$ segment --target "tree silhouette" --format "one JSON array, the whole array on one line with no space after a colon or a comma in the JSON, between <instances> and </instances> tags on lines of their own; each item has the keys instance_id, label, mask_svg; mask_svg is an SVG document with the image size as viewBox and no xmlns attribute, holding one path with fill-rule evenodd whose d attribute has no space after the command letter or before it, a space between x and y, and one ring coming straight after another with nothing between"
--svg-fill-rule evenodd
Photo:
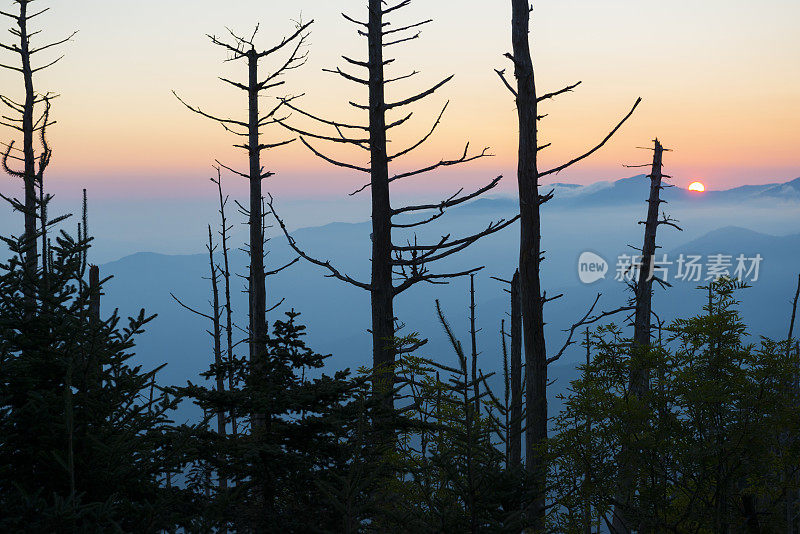
<instances>
[{"instance_id":1,"label":"tree silhouette","mask_svg":"<svg viewBox=\"0 0 800 534\"><path fill-rule=\"evenodd\" d=\"M635 283L631 282L630 287L634 295L634 324L633 349L634 361L631 366L630 391L639 398L646 394L650 387L650 371L646 363L648 359L647 355L651 348L652 334L652 298L654 282L667 287L668 282L659 278L655 275L657 269L656 252L658 248L656 241L658 228L664 224L680 230L675 221L664 213L662 218L659 218L661 204L667 202L660 198L661 191L669 185L664 185L663 180L669 177L662 173L664 148L659 141L655 138L650 175L650 194L648 200L648 210L646 220L639 223L645 226L643 244L640 250L642 259L638 262L638 270ZM626 523L623 509L616 509L614 515L614 527L616 532L628 532L631 528ZM630 501L631 485L637 482L623 479L623 485L620 489L620 501L626 503ZM624 473L626 467L621 466Z\"/></svg>"},{"instance_id":2,"label":"tree silhouette","mask_svg":"<svg viewBox=\"0 0 800 534\"><path fill-rule=\"evenodd\" d=\"M228 61L244 61L247 66L247 82L243 83L220 77L222 81L247 94L248 116L246 120L227 118L210 114L187 103L174 93L181 103L195 113L221 124L225 130L247 141L233 145L248 152L249 170L245 173L218 162L221 167L249 181L249 202L247 207L239 205L248 218L250 263L248 281L249 311L249 350L253 376L258 375L266 353L267 325L266 271L264 265L264 222L262 181L274 175L272 171L265 171L261 160L261 152L291 143L294 139L265 143L261 141L261 130L280 121L279 114L289 100L282 100L264 114L260 109L259 98L271 89L281 86L286 82L282 78L290 71L301 67L305 62L307 54L305 47L311 22L296 24L296 31L270 48L258 50L254 41L259 29L258 25L250 38L240 36L230 30L228 41L209 34L211 42L225 50L229 55ZM262 77L259 73L260 61L272 58L284 50L289 50L288 57L280 61L275 69ZM259 414L254 414L254 426L262 425L263 421Z\"/></svg>"},{"instance_id":3,"label":"tree silhouette","mask_svg":"<svg viewBox=\"0 0 800 534\"><path fill-rule=\"evenodd\" d=\"M450 76L425 90L397 101L386 101L385 92L388 85L414 76L418 72L392 77L387 76L386 69L395 59L385 57L386 49L419 37L421 27L432 21L428 20L394 28L386 18L412 3L406 0L390 5L381 0L367 0L368 16L366 22L343 13L344 18L358 28L358 34L367 39L367 61L342 56L348 66L366 70L366 77L352 74L339 67L329 71L368 90L368 104L350 101L350 106L369 115L366 125L330 120L305 111L286 99L284 105L301 115L332 130L330 135L314 133L283 120L279 121L288 129L299 134L302 142L313 154L333 165L367 174L371 180L352 194L370 189L372 210L371 277L369 282L360 281L342 272L328 261L318 259L301 249L289 234L282 220L278 220L291 246L304 259L327 270L329 275L369 292L371 297L374 388L376 394L385 396L387 406L393 405L392 391L395 379L393 368L398 353L408 352L419 347L398 347L395 341L396 321L394 310L394 298L420 282L438 284L476 272L480 267L459 272L436 272L432 265L465 249L481 238L496 233L516 221L516 217L491 223L482 231L462 237L444 236L436 243L418 243L415 234L402 245L393 240L397 231L413 231L442 217L447 209L465 203L495 188L501 178L496 178L486 185L470 193L459 192L439 202L393 207L389 184L488 156L488 149L470 154L469 143L460 155L450 160L442 160L416 169L390 172L390 166L422 146L434 135L447 107L446 103L428 133L415 143L393 154L388 151L389 135L411 118L411 112L390 120L388 114L403 111L409 106L431 96L454 77ZM368 163L349 163L325 154L313 145L308 139L327 142L361 150L369 155Z\"/></svg>"},{"instance_id":4,"label":"tree silhouette","mask_svg":"<svg viewBox=\"0 0 800 534\"><path fill-rule=\"evenodd\" d=\"M36 276L38 251L37 239L41 236L42 266L46 262L47 250L46 230L47 226L46 213L47 200L44 196L44 173L50 162L52 152L47 142L46 129L54 123L50 118L50 101L58 95L37 92L34 83L34 75L59 62L63 57L47 60L37 67L33 62L41 53L57 47L71 40L77 31L63 39L39 45L32 44L32 38L42 31L30 29L30 22L35 18L49 11L49 7L36 11L29 9L34 0L13 0L18 6L18 13L0 11L0 15L10 18L17 24L8 30L15 39L9 43L0 42L0 48L18 56L18 64L0 62L0 67L18 73L23 77L24 99L20 102L7 95L0 95L0 101L9 111L2 115L0 123L22 135L22 149L15 147L16 141L3 142L2 166L6 173L23 181L24 187L24 200L4 197L14 208L24 214L25 268L30 281ZM35 307L36 296L32 283L26 290L29 317ZM14 168L16 164L21 165L21 170Z\"/></svg>"},{"instance_id":5,"label":"tree silhouette","mask_svg":"<svg viewBox=\"0 0 800 534\"><path fill-rule=\"evenodd\" d=\"M633 113L641 99L637 99L633 107L602 141L589 150L565 163L546 170L539 170L539 152L550 145L539 145L539 121L545 117L539 113L539 103L571 91L582 82L575 83L553 92L543 94L537 93L529 40L531 7L528 0L512 0L512 38L513 52L504 55L513 62L516 81L515 88L507 79L503 70L495 71L516 99L519 128L519 155L517 172L520 210L520 256L519 265L522 302L524 351L526 390L526 467L534 482L532 493L535 497L530 510L531 525L535 532L544 532L547 464L541 450L547 438L547 371L548 359L544 334L544 306L549 300L541 287L540 268L544 255L541 245L541 230L540 207L554 197L552 191L542 195L540 191L540 179L560 172L590 156L605 145Z\"/></svg>"}]
</instances>

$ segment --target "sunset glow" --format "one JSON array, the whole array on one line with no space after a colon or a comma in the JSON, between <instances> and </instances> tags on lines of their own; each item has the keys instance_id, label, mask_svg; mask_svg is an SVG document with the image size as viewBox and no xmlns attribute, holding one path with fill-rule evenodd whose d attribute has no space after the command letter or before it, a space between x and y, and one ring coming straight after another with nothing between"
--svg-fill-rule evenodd
<instances>
[{"instance_id":1,"label":"sunset glow","mask_svg":"<svg viewBox=\"0 0 800 534\"><path fill-rule=\"evenodd\" d=\"M718 0L699 3L681 2L673 5L670 17L660 17L658 4L642 3L632 10L610 9L605 3L537 2L536 46L537 80L543 93L583 79L581 88L543 104L542 136L552 145L542 156L542 165L556 166L598 142L639 95L645 99L633 117L603 150L561 175L561 181L587 184L603 179L621 179L620 163L638 163L636 147L657 134L671 150L671 175L700 172L715 189L796 177L800 170L795 149L800 122L795 89L800 84L794 23L800 13L800 4L783 0L731 4ZM79 28L80 33L64 50L65 58L39 82L42 90L62 94L53 112L59 123L49 132L55 150L50 172L51 184L63 183L66 191L89 185L93 193L124 197L131 188L149 196L203 194L188 184L205 183L215 158L238 168L247 166L246 156L221 127L187 112L172 95L172 89L210 113L240 119L247 102L217 77L239 80L247 74L208 41L206 33L225 33L226 26L245 34L263 21L258 44L265 47L293 27L290 21L301 16L315 20L309 58L263 101L266 108L279 95L304 93L303 108L349 123L365 121L366 117L347 103L366 99L366 92L323 71L341 64L341 54L361 58L366 54L365 43L342 20L341 11L360 16L366 12L360 0L269 3L241 0L233 10L229 4L204 0L146 1L130 12L123 3L74 0L43 26L47 35L56 38ZM504 54L510 45L510 5L469 0L454 16L456 1L427 2L408 11L408 24L422 13L434 20L419 37L403 46L390 70L395 77L419 70L419 76L391 85L392 98L403 99L454 73L455 79L433 97L415 107L413 120L391 141L398 146L411 145L428 130L446 101L452 101L429 145L397 164L398 172L454 156L471 140L471 148L490 146L495 157L469 166L479 182L487 176L506 175L500 189L511 192L516 164L516 113L512 97L498 80L494 69L510 68ZM265 166L277 174L269 185L276 194L347 193L361 178L344 172L332 175L330 164L315 159L299 141L265 155ZM0 72L4 95L19 99L22 87L14 71ZM652 84L641 76L641 66L652 60L659 64L661 76ZM737 112L746 101L751 117L747 131L737 127ZM673 43L647 39L651 32L682 36ZM283 141L286 132L275 126L264 130L268 139ZM410 179L408 187L426 190L434 183ZM336 147L330 157L348 157L344 147ZM140 188L143 181L160 182L158 189ZM751 76L741 80L742 57ZM631 51L629 42L643 43ZM463 36L481 34L479 41ZM142 81L134 89L129 80Z\"/></svg>"},{"instance_id":2,"label":"sunset glow","mask_svg":"<svg viewBox=\"0 0 800 534\"><path fill-rule=\"evenodd\" d=\"M691 183L688 188L691 191L699 192L703 192L705 191L705 187L703 183L698 181L694 181L696 182Z\"/></svg>"}]
</instances>

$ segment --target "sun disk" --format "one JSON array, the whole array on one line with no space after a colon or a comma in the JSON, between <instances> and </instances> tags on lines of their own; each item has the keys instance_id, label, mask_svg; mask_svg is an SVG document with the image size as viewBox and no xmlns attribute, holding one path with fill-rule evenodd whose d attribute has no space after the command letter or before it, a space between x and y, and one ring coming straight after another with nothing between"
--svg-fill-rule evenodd
<instances>
[{"instance_id":1,"label":"sun disk","mask_svg":"<svg viewBox=\"0 0 800 534\"><path fill-rule=\"evenodd\" d=\"M703 192L705 191L705 187L703 183L698 181L694 181L696 182L691 183L688 188L690 191Z\"/></svg>"}]
</instances>

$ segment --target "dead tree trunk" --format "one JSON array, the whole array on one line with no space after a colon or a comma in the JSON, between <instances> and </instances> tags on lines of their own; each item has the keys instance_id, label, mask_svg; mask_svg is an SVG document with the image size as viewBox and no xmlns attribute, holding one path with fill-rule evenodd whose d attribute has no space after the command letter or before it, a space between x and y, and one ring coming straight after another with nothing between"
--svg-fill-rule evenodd
<instances>
[{"instance_id":1,"label":"dead tree trunk","mask_svg":"<svg viewBox=\"0 0 800 534\"><path fill-rule=\"evenodd\" d=\"M387 123L387 113L401 110L433 94L450 80L451 76L425 91L396 102L386 102L385 91L387 84L413 76L417 72L387 79L385 69L394 59L384 59L384 49L417 38L420 32L408 34L431 20L395 28L385 20L387 15L409 5L411 0L400 0L392 6L381 0L367 0L368 15L366 22L343 14L344 18L358 27L358 34L367 39L367 61L342 57L350 66L366 69L367 75L356 76L338 68L329 71L368 89L369 99L367 105L351 101L350 105L367 113L369 122L365 125L334 121L314 115L295 106L287 99L285 105L300 115L334 130L330 135L321 135L281 121L286 128L301 135L301 140L313 154L333 165L368 174L371 180L355 193L371 188L372 213L371 274L369 283L360 282L336 269L330 262L317 259L301 250L289 234L283 221L275 214L291 246L304 259L327 270L330 276L370 292L372 319L373 390L375 395L383 397L385 408L390 409L394 407L395 372L393 368L397 355L419 347L396 347L394 297L420 282L441 283L447 279L467 275L478 269L471 269L457 273L432 273L428 270L433 263L462 250L482 237L496 232L513 223L516 219L491 223L485 230L459 239L443 238L440 242L422 245L416 242L416 237L407 239L407 245L398 245L392 240L394 230L415 228L429 223L442 216L445 210L474 198L495 187L499 182L499 177L486 186L470 194L457 194L440 202L397 208L391 206L390 185L393 181L421 175L438 169L471 161L488 155L487 150L475 155L468 155L469 144L461 157L441 161L422 168L390 174L389 165L414 151L428 141L440 123L444 108L428 134L415 144L394 154L388 152L388 133L411 119L411 113ZM367 164L352 164L329 157L312 146L306 137L359 149L370 155ZM400 220L420 212L434 212L421 220Z\"/></svg>"},{"instance_id":2,"label":"dead tree trunk","mask_svg":"<svg viewBox=\"0 0 800 534\"><path fill-rule=\"evenodd\" d=\"M227 224L226 209L228 197L223 195L221 167L216 167L217 173L217 178L211 181L217 185L219 198L220 228L219 234L221 239L223 262L221 272L224 284L224 305L226 320L225 326L226 344L226 363L228 375L228 385L229 391L234 391L237 385L235 376L236 370L233 336L233 318L230 288L231 275L229 257L228 234L232 227ZM238 434L236 414L230 413L231 433L234 437Z\"/></svg>"},{"instance_id":3,"label":"dead tree trunk","mask_svg":"<svg viewBox=\"0 0 800 534\"><path fill-rule=\"evenodd\" d=\"M634 321L634 333L631 360L632 364L630 372L630 391L638 397L642 397L650 390L650 372L645 363L647 354L651 347L651 326L653 285L655 281L667 286L667 282L659 279L655 276L655 255L658 247L656 242L658 226L668 225L680 230L673 220L666 216L659 220L660 205L665 202L660 197L661 190L665 187L661 181L667 177L662 174L664 148L659 141L655 138L653 159L649 176L650 184L647 219L639 222L645 226L643 245L641 249L641 257L637 279L633 286L635 306ZM613 524L614 533L620 534L629 532L632 526L626 521L625 510L637 483L628 465L620 464L620 469L622 482L617 500L626 506L615 506Z\"/></svg>"},{"instance_id":4,"label":"dead tree trunk","mask_svg":"<svg viewBox=\"0 0 800 534\"><path fill-rule=\"evenodd\" d=\"M791 315L790 322L787 339L787 356L791 353L792 341L794 337L794 331L797 312L798 304L800 300L800 276L799 274L796 292L793 301L792 311Z\"/></svg>"},{"instance_id":5,"label":"dead tree trunk","mask_svg":"<svg viewBox=\"0 0 800 534\"><path fill-rule=\"evenodd\" d=\"M186 103L176 95L187 108L196 113L219 123L228 131L248 141L234 146L248 152L249 169L247 173L240 172L221 164L224 168L249 180L249 203L244 210L248 216L250 265L248 274L250 379L256 385L265 366L267 333L266 278L267 274L264 267L264 223L262 181L275 173L263 171L261 159L262 151L288 144L294 139L267 144L261 142L261 129L278 121L277 114L283 107L283 101L262 116L258 100L266 91L285 83L280 79L288 71L304 65L307 54L303 49L310 23L299 24L295 32L273 47L262 51L257 50L254 41L258 28L249 39L231 33L232 42L226 42L213 36L209 36L213 44L221 47L231 54L231 60L246 59L248 76L246 84L222 78L221 80L248 94L248 120L223 118L207 113ZM293 47L288 59L278 68L263 79L259 79L259 62L285 48L290 42ZM266 423L262 414L252 414L252 428L260 428Z\"/></svg>"},{"instance_id":6,"label":"dead tree trunk","mask_svg":"<svg viewBox=\"0 0 800 534\"><path fill-rule=\"evenodd\" d=\"M552 198L552 192L542 195L539 190L539 178L559 172L584 159L600 149L632 114L640 99L616 127L594 148L562 165L545 171L539 170L538 151L549 145L539 146L538 122L543 116L539 114L538 103L570 91L577 86L580 82L555 92L542 95L537 94L529 37L530 27L530 11L529 0L512 0L512 38L513 54L505 54L514 64L516 88L508 82L503 71L497 71L503 82L516 98L519 130L518 167L517 171L520 209L520 255L519 264L522 305L526 392L526 469L532 484L529 491L528 524L535 532L544 532L547 465L540 451L547 439L547 368L548 362L544 332L544 304L548 301L541 287L540 268L542 259L540 207Z\"/></svg>"},{"instance_id":7,"label":"dead tree trunk","mask_svg":"<svg viewBox=\"0 0 800 534\"><path fill-rule=\"evenodd\" d=\"M651 341L652 288L654 280L657 230L662 221L658 221L661 202L660 195L662 188L662 172L663 148L657 138L654 142L654 153L651 171L649 176L651 185L648 201L648 211L645 223L644 241L641 251L641 263L635 290L634 350L645 351L649 349ZM649 389L650 380L648 369L644 367L632 370L631 379L631 391L638 396L644 395Z\"/></svg>"},{"instance_id":8,"label":"dead tree trunk","mask_svg":"<svg viewBox=\"0 0 800 534\"><path fill-rule=\"evenodd\" d=\"M21 0L18 22L20 42L20 53L25 92L25 99L22 115L23 151L24 165L24 203L25 239L27 248L25 256L25 266L27 275L33 280L37 267L36 221L37 215L35 154L34 143L34 109L36 98L33 83L33 72L31 64L28 29L28 12L29 0Z\"/></svg>"},{"instance_id":9,"label":"dead tree trunk","mask_svg":"<svg viewBox=\"0 0 800 534\"><path fill-rule=\"evenodd\" d=\"M0 43L0 48L18 55L19 59L18 66L0 62L0 67L22 74L25 98L22 104L5 95L0 95L0 102L12 111L0 119L0 123L22 134L22 150L16 148L13 140L5 144L2 160L3 169L10 175L22 179L24 191L23 201L2 197L24 216L23 259L25 274L28 279L24 292L28 315L34 313L36 305L35 283L38 267L38 232L37 223L40 219L40 209L44 209L43 178L45 170L50 161L50 150L45 139L45 130L53 123L49 120L50 94L37 94L34 85L34 75L58 62L61 57L38 66L32 64L33 57L40 52L56 47L70 40L75 33L62 40L42 45L32 45L31 38L41 32L37 30L31 31L29 24L33 18L46 12L49 8L30 13L31 0L16 0L19 7L18 15L0 11L3 15L16 21L16 26L8 31L17 39L12 44ZM11 169L11 160L22 164L22 170ZM36 107L44 103L45 111L37 118ZM42 199L37 198L37 184L42 194ZM37 134L42 146L37 150ZM43 267L47 260L42 257Z\"/></svg>"},{"instance_id":10,"label":"dead tree trunk","mask_svg":"<svg viewBox=\"0 0 800 534\"><path fill-rule=\"evenodd\" d=\"M212 322L213 328L212 332L214 357L216 384L216 390L219 395L225 392L225 378L222 354L221 310L220 303L218 281L218 270L214 258L215 247L213 243L211 225L208 226L209 241L208 245L210 272L210 279L212 291ZM226 418L224 410L218 407L216 415L217 419L217 431L220 436L226 436ZM221 475L219 477L219 484L220 488L227 488L227 479Z\"/></svg>"},{"instance_id":11,"label":"dead tree trunk","mask_svg":"<svg viewBox=\"0 0 800 534\"><path fill-rule=\"evenodd\" d=\"M522 377L522 303L520 287L520 278L519 271L516 271L512 279L511 290L511 345L510 349L511 355L511 450L510 459L511 467L515 469L522 467L521 455L522 445L523 398Z\"/></svg>"},{"instance_id":12,"label":"dead tree trunk","mask_svg":"<svg viewBox=\"0 0 800 534\"><path fill-rule=\"evenodd\" d=\"M529 42L529 15L528 0L517 0L512 3L513 14L512 37L515 72L517 83L517 105L519 125L518 175L520 212L521 219L519 268L521 285L524 347L525 352L526 412L526 468L533 482L530 495L529 524L537 532L544 531L546 466L539 451L547 436L547 404L546 391L547 377L542 294L540 281L541 237L540 204L542 200L539 194L537 150L538 134L537 126L538 106L534 74Z\"/></svg>"},{"instance_id":13,"label":"dead tree trunk","mask_svg":"<svg viewBox=\"0 0 800 534\"><path fill-rule=\"evenodd\" d=\"M391 218L386 123L385 115L386 111L383 48L383 8L381 0L369 0L368 38L368 60L370 172L372 207L372 250L371 297L373 352L374 368L379 377L375 382L376 393L384 395L388 406L394 404L390 393L394 385L394 373L392 368L395 360L392 264Z\"/></svg>"},{"instance_id":14,"label":"dead tree trunk","mask_svg":"<svg viewBox=\"0 0 800 534\"><path fill-rule=\"evenodd\" d=\"M246 53L248 68L248 137L249 175L249 251L250 257L248 298L249 302L249 339L250 359L253 364L252 372L258 375L263 368L263 360L266 356L267 325L266 320L266 284L264 264L264 244L262 202L263 198L262 187L262 174L260 153L259 104L258 55L253 47ZM256 414L253 423L255 427L264 425L263 416Z\"/></svg>"},{"instance_id":15,"label":"dead tree trunk","mask_svg":"<svg viewBox=\"0 0 800 534\"><path fill-rule=\"evenodd\" d=\"M470 327L471 349L471 372L474 391L476 413L480 414L480 388L478 378L478 367L477 362L479 354L477 344L477 334L478 330L476 326L475 280L475 274L470 274Z\"/></svg>"}]
</instances>

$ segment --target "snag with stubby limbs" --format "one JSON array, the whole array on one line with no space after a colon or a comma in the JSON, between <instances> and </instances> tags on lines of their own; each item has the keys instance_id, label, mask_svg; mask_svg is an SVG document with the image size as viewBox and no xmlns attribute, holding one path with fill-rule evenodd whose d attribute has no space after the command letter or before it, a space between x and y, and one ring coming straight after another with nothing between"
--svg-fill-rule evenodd
<instances>
[{"instance_id":1,"label":"snag with stubby limbs","mask_svg":"<svg viewBox=\"0 0 800 534\"><path fill-rule=\"evenodd\" d=\"M528 514L529 525L537 533L545 530L547 466L543 449L547 438L547 365L555 360L547 356L544 332L544 304L550 300L543 291L540 276L544 252L541 245L541 206L554 197L552 192L540 194L540 179L558 173L587 158L603 147L631 116L642 99L637 99L632 108L600 143L565 163L546 170L539 169L539 152L550 144L539 145L539 121L545 117L539 113L539 103L571 91L582 82L576 83L550 93L537 94L529 37L531 7L528 0L512 0L512 52L505 55L514 65L515 86L508 81L504 70L496 70L503 83L515 97L517 106L519 134L518 167L517 171L520 213L520 248L519 265L522 302L524 355L526 388L525 465L532 481Z\"/></svg>"},{"instance_id":2,"label":"snag with stubby limbs","mask_svg":"<svg viewBox=\"0 0 800 534\"><path fill-rule=\"evenodd\" d=\"M318 259L301 248L289 234L283 221L277 218L292 248L306 260L327 270L329 275L369 292L371 297L371 327L375 394L384 397L387 408L394 407L395 362L398 355L417 349L424 341L400 347L396 342L397 320L394 311L394 298L418 283L440 283L476 272L480 267L454 272L433 272L432 268L435 263L463 250L483 237L493 234L513 224L518 217L489 223L483 230L463 237L443 236L440 241L424 244L418 242L416 236L406 236L404 245L393 240L402 230L416 229L442 217L447 209L465 203L495 188L501 182L499 177L471 193L458 192L442 201L397 207L391 205L390 183L406 179L489 156L488 148L474 154L469 152L469 143L459 157L408 170L390 171L390 166L417 149L430 139L439 125L446 108L446 103L428 132L417 142L395 153L388 152L389 134L412 118L404 109L432 95L451 80L451 76L412 96L395 101L387 101L385 94L388 85L416 74L387 77L386 69L394 60L384 56L386 49L420 37L419 28L433 21L428 20L395 28L385 19L412 2L405 0L389 6L380 0L368 0L366 21L343 13L345 19L356 26L360 35L366 38L367 60L342 57L350 67L365 70L365 75L352 74L340 68L328 71L366 89L368 104L350 102L351 106L365 113L367 121L363 124L346 123L327 119L303 110L289 99L284 100L284 105L301 116L331 130L329 135L314 132L293 122L280 121L286 128L300 135L301 142L315 155L333 165L369 175L369 182L352 194L369 189L371 196L371 276L369 282L360 281L340 271L329 261ZM367 163L349 163L323 153L310 140L328 142L368 154ZM400 116L388 120L387 115L401 111Z\"/></svg>"},{"instance_id":3,"label":"snag with stubby limbs","mask_svg":"<svg viewBox=\"0 0 800 534\"><path fill-rule=\"evenodd\" d=\"M10 128L22 136L22 150L15 146L15 140L3 142L2 165L4 171L11 176L22 180L24 189L23 201L1 195L13 208L24 215L24 232L25 244L24 259L26 272L30 283L25 288L28 317L32 314L36 306L36 295L32 288L38 269L46 269L47 244L46 231L50 225L46 216L46 209L50 196L44 193L44 173L50 163L52 152L48 144L46 131L54 122L50 117L51 100L58 95L36 92L33 76L59 62L63 56L42 59L40 65L34 64L34 59L38 59L41 53L69 42L78 32L74 32L65 38L45 44L34 44L31 39L42 31L30 28L31 20L50 9L31 10L32 0L17 0L18 12L13 14L0 10L0 14L14 20L16 25L8 30L15 39L10 43L0 42L0 48L17 56L18 63L11 64L0 61L0 67L21 74L24 90L24 100L19 102L7 95L0 94L0 101L8 109L0 119L0 125ZM42 242L40 250L38 243L40 237ZM18 163L22 168L14 168ZM40 256L42 264L38 265Z\"/></svg>"},{"instance_id":4,"label":"snag with stubby limbs","mask_svg":"<svg viewBox=\"0 0 800 534\"><path fill-rule=\"evenodd\" d=\"M262 129L280 121L280 115L287 101L283 100L263 114L258 101L268 91L284 84L283 78L289 71L299 68L305 63L307 55L305 48L311 23L298 23L295 31L270 48L259 50L254 43L258 27L249 38L240 36L229 30L230 41L212 35L208 36L213 44L222 48L229 54L229 61L244 61L247 66L247 84L224 78L219 79L247 94L248 116L246 120L227 118L213 115L187 103L174 93L180 102L193 112L221 124L226 131L247 140L234 146L248 153L249 170L245 173L218 162L219 166L249 181L249 202L247 206L238 205L248 218L249 238L248 250L250 261L248 280L249 314L249 347L252 377L257 376L264 365L268 329L266 317L267 309L266 284L267 273L264 264L264 199L262 181L274 175L273 171L263 171L261 152L291 143L294 139L265 143L261 141ZM285 49L289 50L288 57L281 61L278 68L261 78L259 74L259 63L272 58ZM256 428L265 424L260 414L253 414L253 424ZM273 273L289 266L292 262Z\"/></svg>"}]
</instances>

